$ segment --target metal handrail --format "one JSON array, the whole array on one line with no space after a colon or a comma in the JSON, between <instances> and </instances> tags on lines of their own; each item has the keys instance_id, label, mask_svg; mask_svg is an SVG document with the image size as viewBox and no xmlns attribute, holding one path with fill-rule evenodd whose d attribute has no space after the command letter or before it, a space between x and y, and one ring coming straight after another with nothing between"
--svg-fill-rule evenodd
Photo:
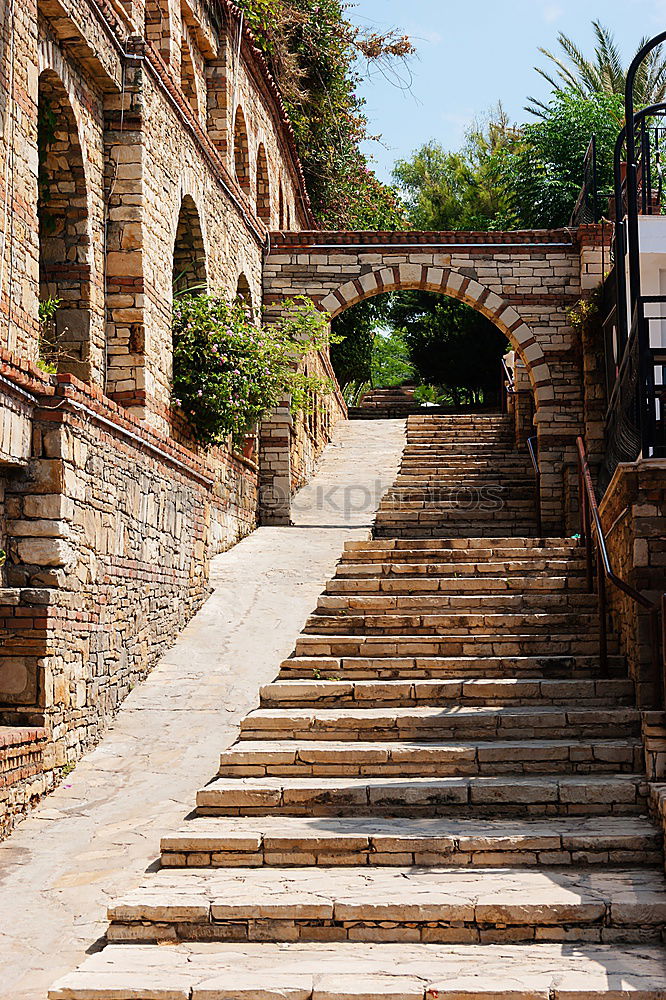
<instances>
[{"instance_id":1,"label":"metal handrail","mask_svg":"<svg viewBox=\"0 0 666 1000\"><path fill-rule=\"evenodd\" d=\"M596 552L600 637L600 666L605 674L608 669L608 640L607 617L606 582L610 583L628 596L637 604L650 612L651 620L653 666L661 680L662 696L666 705L664 685L666 681L666 644L662 645L659 636L659 617L666 609L666 595L662 594L655 602L620 578L613 569L599 512L583 438L577 437L579 475L579 489L581 524L581 543L586 547L586 568L588 592L593 592L593 580L594 570L593 545ZM662 625L666 631L666 619Z\"/></svg>"},{"instance_id":2,"label":"metal handrail","mask_svg":"<svg viewBox=\"0 0 666 1000\"><path fill-rule=\"evenodd\" d=\"M527 440L527 446L535 473L536 487L536 508L537 534L540 538L542 534L542 519L541 496L541 473L538 458L538 440L535 436Z\"/></svg>"},{"instance_id":3,"label":"metal handrail","mask_svg":"<svg viewBox=\"0 0 666 1000\"><path fill-rule=\"evenodd\" d=\"M506 390L508 395L514 395L516 391L515 386L515 379L513 373L507 365L504 357L502 357L501 361L507 381Z\"/></svg>"}]
</instances>

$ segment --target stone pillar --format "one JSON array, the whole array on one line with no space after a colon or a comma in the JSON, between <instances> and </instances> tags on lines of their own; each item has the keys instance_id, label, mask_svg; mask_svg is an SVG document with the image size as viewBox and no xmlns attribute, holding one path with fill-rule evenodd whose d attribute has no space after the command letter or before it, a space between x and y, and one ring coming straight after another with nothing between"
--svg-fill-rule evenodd
<instances>
[{"instance_id":1,"label":"stone pillar","mask_svg":"<svg viewBox=\"0 0 666 1000\"><path fill-rule=\"evenodd\" d=\"M229 147L229 116L227 86L227 69L226 58L224 57L207 63L206 68L207 96L207 132L210 139L216 146L222 157L226 159Z\"/></svg>"},{"instance_id":2,"label":"stone pillar","mask_svg":"<svg viewBox=\"0 0 666 1000\"><path fill-rule=\"evenodd\" d=\"M121 95L110 95L107 102L105 138L106 180L108 204L106 276L107 306L107 355L106 394L141 418L145 416L146 385L145 372L145 297L143 243L143 161L144 153L140 114L136 104L138 80L133 80L132 75L141 73L139 69L130 70L121 117Z\"/></svg>"},{"instance_id":3,"label":"stone pillar","mask_svg":"<svg viewBox=\"0 0 666 1000\"><path fill-rule=\"evenodd\" d=\"M600 505L600 512L614 572L625 582L652 599L657 599L666 589L666 460L651 459L622 464L617 469ZM609 584L607 589L612 625L620 641L620 652L626 656L630 675L635 682L639 707L651 710L660 704L663 667L655 671L652 661L650 614L621 591Z\"/></svg>"},{"instance_id":4,"label":"stone pillar","mask_svg":"<svg viewBox=\"0 0 666 1000\"><path fill-rule=\"evenodd\" d=\"M535 435L534 418L534 397L526 367L516 354L514 370L515 393L513 411L515 430L516 446L523 447L528 438Z\"/></svg>"},{"instance_id":5,"label":"stone pillar","mask_svg":"<svg viewBox=\"0 0 666 1000\"><path fill-rule=\"evenodd\" d=\"M293 427L293 420L290 409L289 400L286 400L261 422L259 436L259 482L260 486L259 503L259 517L261 525L286 526L291 525L291 439Z\"/></svg>"}]
</instances>

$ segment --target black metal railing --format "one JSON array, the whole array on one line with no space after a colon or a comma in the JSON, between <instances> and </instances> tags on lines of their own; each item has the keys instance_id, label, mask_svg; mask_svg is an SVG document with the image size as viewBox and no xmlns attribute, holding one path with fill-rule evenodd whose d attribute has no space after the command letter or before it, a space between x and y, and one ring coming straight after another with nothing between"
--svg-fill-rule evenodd
<instances>
[{"instance_id":1,"label":"black metal railing","mask_svg":"<svg viewBox=\"0 0 666 1000\"><path fill-rule=\"evenodd\" d=\"M583 184L569 223L573 227L586 224L595 224L601 219L599 200L596 137L592 135L583 163Z\"/></svg>"},{"instance_id":2,"label":"black metal railing","mask_svg":"<svg viewBox=\"0 0 666 1000\"><path fill-rule=\"evenodd\" d=\"M665 383L666 363L666 296L643 296L638 300L628 340L619 360L615 361L617 326L607 325L606 354L609 402L606 419L604 458L599 484L605 489L618 463L634 461L640 456L644 458L657 458L666 456L666 387Z\"/></svg>"},{"instance_id":3,"label":"black metal railing","mask_svg":"<svg viewBox=\"0 0 666 1000\"><path fill-rule=\"evenodd\" d=\"M583 438L577 437L580 513L580 540L585 549L586 563L587 591L592 594L595 590L595 574L598 600L599 628L599 654L602 673L608 674L608 612L607 583L626 595L639 607L643 608L649 614L653 679L660 689L662 698L662 705L666 706L666 601L666 594L661 593L655 601L625 582L614 572L601 520Z\"/></svg>"},{"instance_id":4,"label":"black metal railing","mask_svg":"<svg viewBox=\"0 0 666 1000\"><path fill-rule=\"evenodd\" d=\"M529 452L535 475L535 506L537 529L537 536L542 537L542 516L541 493L541 472L538 457L538 441L537 437L532 437L527 440L527 447Z\"/></svg>"}]
</instances>

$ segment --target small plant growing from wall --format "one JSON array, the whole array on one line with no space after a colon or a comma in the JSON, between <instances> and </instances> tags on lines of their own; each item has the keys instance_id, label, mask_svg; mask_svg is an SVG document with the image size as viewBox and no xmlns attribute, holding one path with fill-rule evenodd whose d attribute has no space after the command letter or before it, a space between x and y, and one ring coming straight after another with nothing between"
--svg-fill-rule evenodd
<instances>
[{"instance_id":1,"label":"small plant growing from wall","mask_svg":"<svg viewBox=\"0 0 666 1000\"><path fill-rule=\"evenodd\" d=\"M322 349L331 342L327 318L305 296L286 301L283 316L274 324L259 326L254 323L247 305L241 301L231 303L219 296L183 294L175 298L173 317L173 401L186 415L198 441L205 445L221 444L230 436L238 447L266 413L289 394L293 412L307 412L314 404L313 397L329 394L334 387L329 379L304 374L298 367L307 356Z\"/></svg>"},{"instance_id":2,"label":"small plant growing from wall","mask_svg":"<svg viewBox=\"0 0 666 1000\"><path fill-rule=\"evenodd\" d=\"M36 365L47 374L55 374L57 370L57 350L55 322L55 315L61 303L59 298L51 297L39 302L39 359Z\"/></svg>"}]
</instances>

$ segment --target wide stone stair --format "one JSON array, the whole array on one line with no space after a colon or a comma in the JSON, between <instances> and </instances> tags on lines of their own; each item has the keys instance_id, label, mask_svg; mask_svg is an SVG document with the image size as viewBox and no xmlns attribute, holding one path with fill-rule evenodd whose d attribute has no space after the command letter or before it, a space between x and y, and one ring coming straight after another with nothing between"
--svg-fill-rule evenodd
<instances>
[{"instance_id":1,"label":"wide stone stair","mask_svg":"<svg viewBox=\"0 0 666 1000\"><path fill-rule=\"evenodd\" d=\"M407 442L396 484L382 500L377 517L375 533L377 537L438 538L511 535L528 536L536 534L535 503L535 475L527 449L520 451L515 446L510 417L497 414L476 413L463 416L445 416L423 415L410 417L407 426Z\"/></svg>"},{"instance_id":2,"label":"wide stone stair","mask_svg":"<svg viewBox=\"0 0 666 1000\"><path fill-rule=\"evenodd\" d=\"M664 1000L666 903L661 832L649 821L640 717L616 642L611 641L608 673L599 671L597 601L586 592L585 570L576 540L537 538L534 520L497 522L494 512L479 513L469 538L440 527L424 538L407 503L392 538L380 517L378 539L347 544L339 565L277 679L262 689L260 705L244 719L236 745L221 751L219 771L198 794L192 817L162 838L160 871L148 873L138 888L109 906L108 946L50 991L52 1000L216 1000L243 997L265 1000L495 1000L625 1000ZM488 464L506 488L515 472L502 417L428 420L438 440L454 437L462 476L483 478L470 455L481 427ZM440 523L451 528L450 511L442 510Z\"/></svg>"}]
</instances>

